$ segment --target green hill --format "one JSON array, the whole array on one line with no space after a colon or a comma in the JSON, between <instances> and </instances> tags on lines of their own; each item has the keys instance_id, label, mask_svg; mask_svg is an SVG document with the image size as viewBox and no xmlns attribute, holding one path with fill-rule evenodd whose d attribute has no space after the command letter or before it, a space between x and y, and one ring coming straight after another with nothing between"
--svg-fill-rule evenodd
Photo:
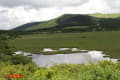
<instances>
[{"instance_id":1,"label":"green hill","mask_svg":"<svg viewBox=\"0 0 120 80\"><path fill-rule=\"evenodd\" d=\"M81 25L82 29L84 25L86 25L90 24L90 20L91 20L90 16L86 15L81 15L77 14L77 15L70 14L66 14L64 15L63 15L55 19L40 23L31 23L25 24L14 29L12 30L22 30L29 31L41 29L45 29L56 28L61 28L61 29L65 27L70 27L68 28L75 26L80 27Z\"/></svg>"},{"instance_id":2,"label":"green hill","mask_svg":"<svg viewBox=\"0 0 120 80\"><path fill-rule=\"evenodd\" d=\"M34 22L30 23L24 24L13 29L14 30L25 30L29 28L37 25L42 23L44 22Z\"/></svg>"},{"instance_id":3,"label":"green hill","mask_svg":"<svg viewBox=\"0 0 120 80\"><path fill-rule=\"evenodd\" d=\"M96 13L96 14L83 15L77 14L65 14L59 17L48 21L42 22L37 22L25 24L14 29L13 30L31 31L36 31L45 32L52 31L52 32L54 31L57 32L55 31L60 32L58 31L67 32L75 32L79 31L79 32L83 31L81 32L88 31L92 31L107 30L118 30L120 27L119 28L120 22L119 24L120 20L120 14L100 14Z\"/></svg>"}]
</instances>

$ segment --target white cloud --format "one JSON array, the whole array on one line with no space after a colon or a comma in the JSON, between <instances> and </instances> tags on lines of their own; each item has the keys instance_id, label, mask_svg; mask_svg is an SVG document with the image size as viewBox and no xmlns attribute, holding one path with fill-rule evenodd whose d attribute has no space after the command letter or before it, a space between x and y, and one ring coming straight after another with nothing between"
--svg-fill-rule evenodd
<instances>
[{"instance_id":1,"label":"white cloud","mask_svg":"<svg viewBox=\"0 0 120 80\"><path fill-rule=\"evenodd\" d=\"M30 1L26 0L10 0L12 1L6 0L1 0L0 3L1 6L7 7L11 7L22 6L20 5L25 6L31 6L36 8L39 7L60 7L69 6L76 5L80 5L80 4L85 2L89 0L28 0Z\"/></svg>"},{"instance_id":2,"label":"white cloud","mask_svg":"<svg viewBox=\"0 0 120 80\"><path fill-rule=\"evenodd\" d=\"M6 0L1 0L0 5L0 29L9 29L25 23L37 21L42 21L52 19L59 16L63 14L82 14L95 13L99 12L100 13L111 13L120 12L120 0L28 0L30 1L24 0L10 0L12 1Z\"/></svg>"},{"instance_id":3,"label":"white cloud","mask_svg":"<svg viewBox=\"0 0 120 80\"><path fill-rule=\"evenodd\" d=\"M106 0L90 0L89 3L90 9L95 12L106 13L106 12L110 12L111 10L111 9L108 4Z\"/></svg>"},{"instance_id":4,"label":"white cloud","mask_svg":"<svg viewBox=\"0 0 120 80\"><path fill-rule=\"evenodd\" d=\"M0 29L2 27L3 28L4 26L5 29L9 29L17 26L20 25L30 22L40 21L44 21L47 20L52 19L61 15L60 10L56 8L47 8L33 9L26 10L24 7L17 7L13 8L6 8L2 11L5 11L5 13L2 12L0 15L0 21L4 24L0 24Z\"/></svg>"}]
</instances>

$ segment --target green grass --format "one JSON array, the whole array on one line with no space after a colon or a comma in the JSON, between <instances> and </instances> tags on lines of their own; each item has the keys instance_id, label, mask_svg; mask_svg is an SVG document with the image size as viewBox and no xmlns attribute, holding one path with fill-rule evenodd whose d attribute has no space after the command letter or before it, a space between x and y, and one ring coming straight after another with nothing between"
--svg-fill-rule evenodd
<instances>
[{"instance_id":1,"label":"green grass","mask_svg":"<svg viewBox=\"0 0 120 80\"><path fill-rule=\"evenodd\" d=\"M88 26L72 26L68 27L65 27L65 29L81 29L88 28Z\"/></svg>"},{"instance_id":2,"label":"green grass","mask_svg":"<svg viewBox=\"0 0 120 80\"><path fill-rule=\"evenodd\" d=\"M119 13L109 14L101 14L98 13L94 14L90 14L90 16L91 16L99 18L120 18L120 14Z\"/></svg>"},{"instance_id":3,"label":"green grass","mask_svg":"<svg viewBox=\"0 0 120 80\"><path fill-rule=\"evenodd\" d=\"M96 50L100 50L105 52L105 54L107 54L113 57L119 57L120 55L120 31L107 31L103 32L94 32L78 33L64 33L48 34L39 34L25 35L21 35L22 38L14 39L16 40L11 40L7 43L9 43L9 45L13 45L19 50L27 51L36 53L40 53L40 51L44 48L51 48L56 49L64 47L67 48L72 48L76 47L81 49Z\"/></svg>"},{"instance_id":4,"label":"green grass","mask_svg":"<svg viewBox=\"0 0 120 80\"><path fill-rule=\"evenodd\" d=\"M27 30L33 30L45 28L53 27L57 25L56 20L58 19L54 19L52 20L44 22L46 23L39 24L33 27L27 28Z\"/></svg>"}]
</instances>

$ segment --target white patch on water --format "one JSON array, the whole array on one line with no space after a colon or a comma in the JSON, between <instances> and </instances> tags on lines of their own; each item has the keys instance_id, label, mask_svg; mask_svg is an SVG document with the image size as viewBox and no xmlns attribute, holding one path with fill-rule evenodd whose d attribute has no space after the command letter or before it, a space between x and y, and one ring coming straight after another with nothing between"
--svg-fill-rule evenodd
<instances>
[{"instance_id":1,"label":"white patch on water","mask_svg":"<svg viewBox=\"0 0 120 80\"><path fill-rule=\"evenodd\" d=\"M81 50L77 48L59 48L58 50L54 50L50 48L44 48L42 52L49 52L62 51L68 51L66 50L75 51L89 51L87 50Z\"/></svg>"},{"instance_id":2,"label":"white patch on water","mask_svg":"<svg viewBox=\"0 0 120 80\"><path fill-rule=\"evenodd\" d=\"M43 52L53 52L58 50L54 50L50 48L45 48L44 47Z\"/></svg>"},{"instance_id":3,"label":"white patch on water","mask_svg":"<svg viewBox=\"0 0 120 80\"><path fill-rule=\"evenodd\" d=\"M72 48L72 51L79 51L79 49L77 48Z\"/></svg>"},{"instance_id":4,"label":"white patch on water","mask_svg":"<svg viewBox=\"0 0 120 80\"><path fill-rule=\"evenodd\" d=\"M47 67L48 68L55 64L65 64L63 63L72 64L84 64L82 63L86 64L89 64L90 61L96 64L97 63L102 60L110 60L114 62L117 62L117 59L110 59L109 57L105 58L103 57L105 56L102 51L89 51L86 53L76 53L66 54L62 54L48 55L41 55L33 54L32 57L33 62L34 62L40 67Z\"/></svg>"},{"instance_id":5,"label":"white patch on water","mask_svg":"<svg viewBox=\"0 0 120 80\"><path fill-rule=\"evenodd\" d=\"M13 52L17 55L22 54L24 53L22 51Z\"/></svg>"},{"instance_id":6,"label":"white patch on water","mask_svg":"<svg viewBox=\"0 0 120 80\"><path fill-rule=\"evenodd\" d=\"M70 48L60 48L59 51L71 50L70 49Z\"/></svg>"},{"instance_id":7,"label":"white patch on water","mask_svg":"<svg viewBox=\"0 0 120 80\"><path fill-rule=\"evenodd\" d=\"M26 52L18 51L13 53L16 53L12 55L21 55L28 56L33 55L29 52Z\"/></svg>"}]
</instances>

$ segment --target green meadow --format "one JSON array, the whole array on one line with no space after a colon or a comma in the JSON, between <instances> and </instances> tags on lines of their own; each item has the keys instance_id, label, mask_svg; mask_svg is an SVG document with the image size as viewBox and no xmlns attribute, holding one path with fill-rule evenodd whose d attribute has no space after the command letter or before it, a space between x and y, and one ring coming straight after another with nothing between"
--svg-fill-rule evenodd
<instances>
[{"instance_id":1,"label":"green meadow","mask_svg":"<svg viewBox=\"0 0 120 80\"><path fill-rule=\"evenodd\" d=\"M10 40L9 39L8 44L14 46L19 50L21 50L29 52L37 53L41 53L42 49L45 48L51 48L55 49L62 48L73 48L75 47L80 49L97 50L104 51L104 53L116 58L116 57L120 57L120 31L105 31L103 32L92 32L76 33L57 33L41 34L36 34L24 35L20 35L20 38L14 39L15 40Z\"/></svg>"}]
</instances>

